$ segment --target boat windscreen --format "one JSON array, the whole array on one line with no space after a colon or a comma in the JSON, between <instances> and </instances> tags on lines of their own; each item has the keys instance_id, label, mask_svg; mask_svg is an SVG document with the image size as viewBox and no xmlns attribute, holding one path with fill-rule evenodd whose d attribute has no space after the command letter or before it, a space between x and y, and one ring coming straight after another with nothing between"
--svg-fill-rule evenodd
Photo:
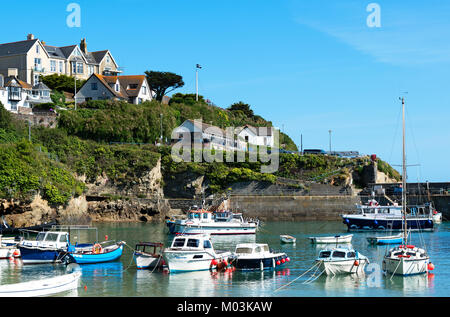
<instances>
[{"instance_id":1,"label":"boat windscreen","mask_svg":"<svg viewBox=\"0 0 450 317\"><path fill-rule=\"evenodd\" d=\"M43 241L45 236L45 232L40 232L36 237L36 241Z\"/></svg>"},{"instance_id":2,"label":"boat windscreen","mask_svg":"<svg viewBox=\"0 0 450 317\"><path fill-rule=\"evenodd\" d=\"M329 258L331 254L331 251L321 251L319 254L319 258Z\"/></svg>"},{"instance_id":3,"label":"boat windscreen","mask_svg":"<svg viewBox=\"0 0 450 317\"><path fill-rule=\"evenodd\" d=\"M345 258L345 252L339 251L334 251L333 253L333 257L338 258Z\"/></svg>"},{"instance_id":4,"label":"boat windscreen","mask_svg":"<svg viewBox=\"0 0 450 317\"><path fill-rule=\"evenodd\" d=\"M183 247L185 242L185 239L183 238L178 238L180 239L175 239L174 244L173 242L173 247Z\"/></svg>"},{"instance_id":5,"label":"boat windscreen","mask_svg":"<svg viewBox=\"0 0 450 317\"><path fill-rule=\"evenodd\" d=\"M248 247L240 247L236 249L236 253L245 254L251 254L253 249Z\"/></svg>"},{"instance_id":6,"label":"boat windscreen","mask_svg":"<svg viewBox=\"0 0 450 317\"><path fill-rule=\"evenodd\" d=\"M198 247L199 245L199 240L197 239L188 239L187 243L187 247Z\"/></svg>"}]
</instances>

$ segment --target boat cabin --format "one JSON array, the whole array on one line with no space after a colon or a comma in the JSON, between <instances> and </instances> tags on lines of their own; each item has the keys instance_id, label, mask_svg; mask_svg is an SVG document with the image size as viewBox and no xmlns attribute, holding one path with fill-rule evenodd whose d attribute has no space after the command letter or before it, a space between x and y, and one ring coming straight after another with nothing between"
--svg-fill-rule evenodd
<instances>
[{"instance_id":1,"label":"boat cabin","mask_svg":"<svg viewBox=\"0 0 450 317\"><path fill-rule=\"evenodd\" d=\"M39 232L36 237L34 241L23 241L24 245L34 246L49 247L64 248L68 246L69 240L69 236L68 232L58 231L57 232L51 231L45 232Z\"/></svg>"},{"instance_id":2,"label":"boat cabin","mask_svg":"<svg viewBox=\"0 0 450 317\"><path fill-rule=\"evenodd\" d=\"M187 219L188 223L189 221L196 222L212 222L213 220L213 214L209 211L202 209L198 209L200 210L192 210L188 211Z\"/></svg>"},{"instance_id":3,"label":"boat cabin","mask_svg":"<svg viewBox=\"0 0 450 317\"><path fill-rule=\"evenodd\" d=\"M357 252L353 250L341 249L335 249L333 250L324 250L320 251L318 258L320 260L339 260L339 259L343 260L348 259L352 259L356 258L357 254Z\"/></svg>"},{"instance_id":4,"label":"boat cabin","mask_svg":"<svg viewBox=\"0 0 450 317\"><path fill-rule=\"evenodd\" d=\"M245 255L256 254L267 253L271 252L269 246L266 244L256 244L247 243L243 244L237 244L235 251L236 254L247 254Z\"/></svg>"},{"instance_id":5,"label":"boat cabin","mask_svg":"<svg viewBox=\"0 0 450 317\"><path fill-rule=\"evenodd\" d=\"M136 244L135 251L141 253L146 254L157 255L162 252L161 251L163 248L163 243L143 242L141 242ZM158 252L156 251L159 250Z\"/></svg>"},{"instance_id":6,"label":"boat cabin","mask_svg":"<svg viewBox=\"0 0 450 317\"><path fill-rule=\"evenodd\" d=\"M241 213L235 213L228 211L219 211L215 213L214 216L215 221L220 222L230 222L232 221L243 222L243 218Z\"/></svg>"},{"instance_id":7,"label":"boat cabin","mask_svg":"<svg viewBox=\"0 0 450 317\"><path fill-rule=\"evenodd\" d=\"M184 249L191 250L196 249L200 250L207 249L213 249L213 247L209 237L209 235L186 235L184 236L179 236L175 237L172 243L171 248L172 249Z\"/></svg>"}]
</instances>

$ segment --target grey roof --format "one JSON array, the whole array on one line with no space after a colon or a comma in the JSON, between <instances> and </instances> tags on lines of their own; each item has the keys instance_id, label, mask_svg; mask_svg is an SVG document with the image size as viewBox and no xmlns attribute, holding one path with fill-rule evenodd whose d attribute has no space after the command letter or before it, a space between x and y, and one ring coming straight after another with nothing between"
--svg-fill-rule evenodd
<instances>
[{"instance_id":1,"label":"grey roof","mask_svg":"<svg viewBox=\"0 0 450 317\"><path fill-rule=\"evenodd\" d=\"M83 55L84 55L86 59L89 64L94 64L98 65L99 63L95 58L93 54L91 53L93 52L86 52L88 53L83 53Z\"/></svg>"},{"instance_id":2,"label":"grey roof","mask_svg":"<svg viewBox=\"0 0 450 317\"><path fill-rule=\"evenodd\" d=\"M0 56L5 56L19 54L23 54L27 53L36 42L39 39L35 39L33 40L29 40L14 42L10 43L0 44Z\"/></svg>"},{"instance_id":3,"label":"grey roof","mask_svg":"<svg viewBox=\"0 0 450 317\"><path fill-rule=\"evenodd\" d=\"M51 89L42 82L39 82L39 83L33 86L32 89L35 90L49 90Z\"/></svg>"},{"instance_id":4,"label":"grey roof","mask_svg":"<svg viewBox=\"0 0 450 317\"><path fill-rule=\"evenodd\" d=\"M59 47L59 48L63 54L65 58L68 58L73 51L77 45L69 45L71 46Z\"/></svg>"},{"instance_id":5,"label":"grey roof","mask_svg":"<svg viewBox=\"0 0 450 317\"><path fill-rule=\"evenodd\" d=\"M98 63L100 63L108 52L108 50L105 50L101 51L91 52L91 53L97 62Z\"/></svg>"},{"instance_id":6,"label":"grey roof","mask_svg":"<svg viewBox=\"0 0 450 317\"><path fill-rule=\"evenodd\" d=\"M45 45L44 47L51 58L66 59L65 55L59 47Z\"/></svg>"}]
</instances>

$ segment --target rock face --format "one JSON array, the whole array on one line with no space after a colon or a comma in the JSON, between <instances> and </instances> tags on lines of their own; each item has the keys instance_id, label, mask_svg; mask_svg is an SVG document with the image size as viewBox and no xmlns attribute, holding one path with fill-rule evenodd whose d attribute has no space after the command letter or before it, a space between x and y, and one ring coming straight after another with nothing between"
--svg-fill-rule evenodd
<instances>
[{"instance_id":1,"label":"rock face","mask_svg":"<svg viewBox=\"0 0 450 317\"><path fill-rule=\"evenodd\" d=\"M200 176L194 173L190 172L187 172L178 174L172 178L167 176L164 180L165 185L164 188L164 193L166 197L187 198L197 198L202 196L202 188L207 186L205 179L203 175Z\"/></svg>"}]
</instances>

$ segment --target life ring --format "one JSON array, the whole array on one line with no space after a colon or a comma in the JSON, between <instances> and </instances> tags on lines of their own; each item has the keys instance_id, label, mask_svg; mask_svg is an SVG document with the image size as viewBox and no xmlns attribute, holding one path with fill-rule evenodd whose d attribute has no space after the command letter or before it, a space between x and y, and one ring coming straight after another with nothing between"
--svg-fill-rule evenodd
<instances>
[{"instance_id":1,"label":"life ring","mask_svg":"<svg viewBox=\"0 0 450 317\"><path fill-rule=\"evenodd\" d=\"M95 243L97 244L94 244L92 251L94 254L98 254L102 252L102 248L100 244L99 243Z\"/></svg>"}]
</instances>

